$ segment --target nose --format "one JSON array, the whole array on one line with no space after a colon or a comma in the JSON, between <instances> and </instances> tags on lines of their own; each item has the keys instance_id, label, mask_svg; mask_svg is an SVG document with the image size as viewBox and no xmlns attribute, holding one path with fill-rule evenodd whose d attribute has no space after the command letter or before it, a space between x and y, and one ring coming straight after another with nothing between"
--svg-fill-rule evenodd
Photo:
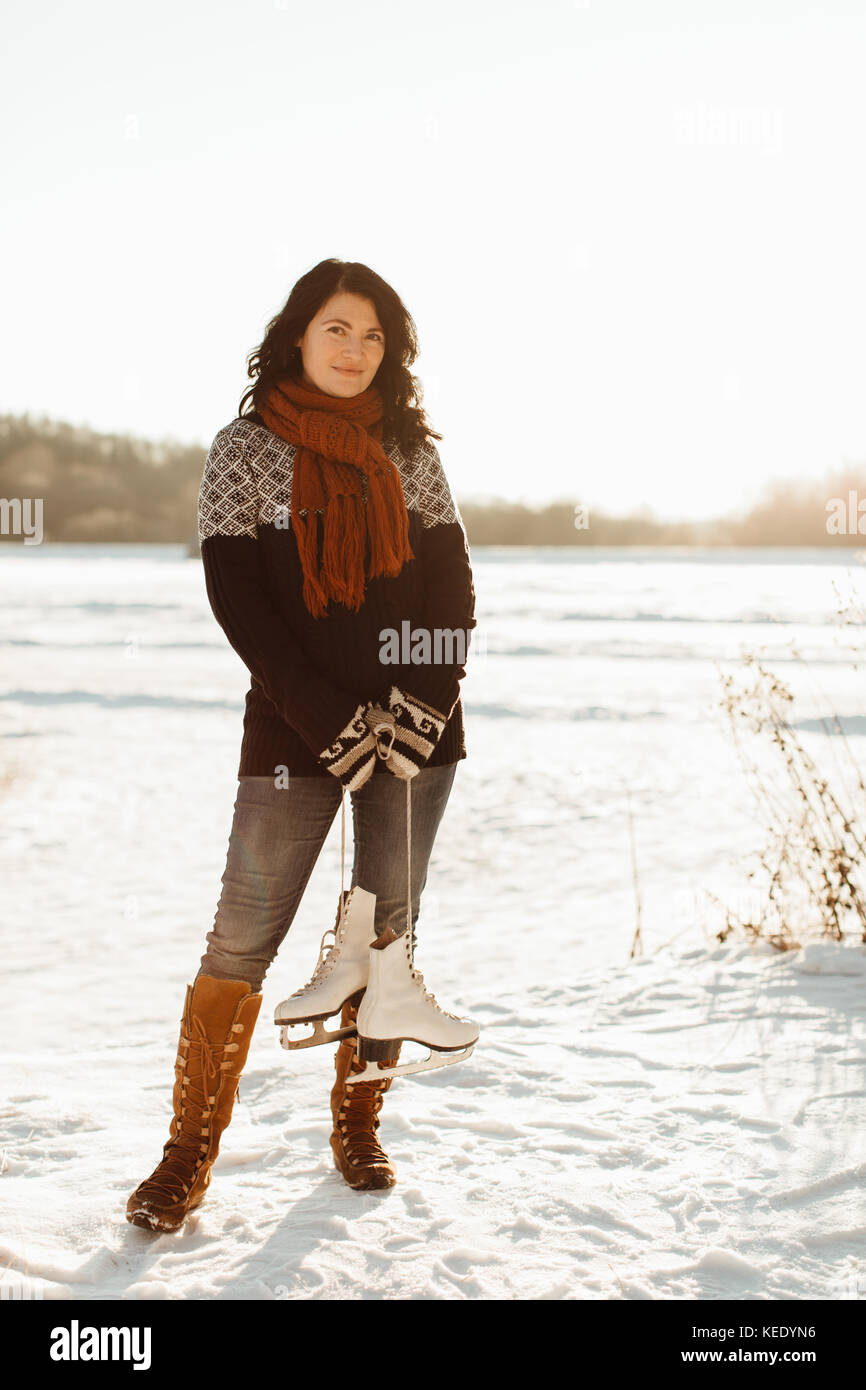
<instances>
[{"instance_id":1,"label":"nose","mask_svg":"<svg viewBox=\"0 0 866 1390\"><path fill-rule=\"evenodd\" d=\"M348 364L353 365L359 362L362 356L360 340L352 337L345 342L342 355Z\"/></svg>"}]
</instances>

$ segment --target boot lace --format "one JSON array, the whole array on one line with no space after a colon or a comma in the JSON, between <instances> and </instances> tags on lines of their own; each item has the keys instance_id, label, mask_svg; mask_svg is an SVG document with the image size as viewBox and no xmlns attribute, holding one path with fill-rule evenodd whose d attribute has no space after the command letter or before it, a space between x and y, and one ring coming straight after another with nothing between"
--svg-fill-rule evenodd
<instances>
[{"instance_id":1,"label":"boot lace","mask_svg":"<svg viewBox=\"0 0 866 1390\"><path fill-rule=\"evenodd\" d=\"M223 1071L231 1067L233 1061L219 1054L238 1051L239 1043L226 1041L218 1043L210 1041L199 1017L192 1015L190 1037L181 1032L180 1047L186 1046L186 1056L177 1058L177 1065L183 1072L178 1112L173 1118L173 1134L168 1142L166 1154L152 1176L138 1188L140 1196L166 1195L172 1200L181 1200L189 1191L210 1147L211 1123L219 1085L214 1085L214 1094L209 1094L208 1079L218 1084ZM191 1076L186 1072L192 1058L200 1062L200 1076L197 1067ZM243 1032L244 1024L231 1024L231 1034Z\"/></svg>"},{"instance_id":2,"label":"boot lace","mask_svg":"<svg viewBox=\"0 0 866 1390\"><path fill-rule=\"evenodd\" d=\"M390 1085L390 1077L380 1081L361 1082L353 1086L347 1086L337 1113L335 1128L339 1133L346 1158L355 1167L367 1167L390 1162L378 1139L379 1117L385 1095ZM357 1057L357 1045L352 1039L352 1057L350 1069L354 1072L362 1070L366 1064Z\"/></svg>"}]
</instances>

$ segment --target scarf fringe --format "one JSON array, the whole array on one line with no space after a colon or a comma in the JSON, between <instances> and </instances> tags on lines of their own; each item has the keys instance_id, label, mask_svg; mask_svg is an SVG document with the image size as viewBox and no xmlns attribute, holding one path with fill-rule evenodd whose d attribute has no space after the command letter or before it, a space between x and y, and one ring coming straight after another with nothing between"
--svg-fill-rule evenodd
<instances>
[{"instance_id":1,"label":"scarf fringe","mask_svg":"<svg viewBox=\"0 0 866 1390\"><path fill-rule=\"evenodd\" d=\"M389 528L385 523L390 514L390 480L383 476L383 471L378 469L368 476L367 521L371 545L370 577L396 577L406 562L414 557L408 538L408 514L404 504L401 515L396 518L393 540L389 537ZM398 477L397 484L402 493Z\"/></svg>"},{"instance_id":2,"label":"scarf fringe","mask_svg":"<svg viewBox=\"0 0 866 1390\"><path fill-rule=\"evenodd\" d=\"M359 610L364 594L364 529L363 502L361 497L339 495L332 498L325 515L321 576L324 588L330 597L355 611Z\"/></svg>"}]
</instances>

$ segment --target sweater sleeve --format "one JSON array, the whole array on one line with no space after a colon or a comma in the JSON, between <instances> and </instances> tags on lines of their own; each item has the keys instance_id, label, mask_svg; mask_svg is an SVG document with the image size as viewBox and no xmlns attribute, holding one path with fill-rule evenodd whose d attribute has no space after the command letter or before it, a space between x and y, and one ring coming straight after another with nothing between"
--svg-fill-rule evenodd
<instances>
[{"instance_id":1,"label":"sweater sleeve","mask_svg":"<svg viewBox=\"0 0 866 1390\"><path fill-rule=\"evenodd\" d=\"M227 639L285 722L295 729L317 757L331 746L358 713L359 699L318 672L298 643L295 634L273 603L264 578L257 535L258 495L251 471L244 461L242 444L229 426L216 435L207 458L198 498L198 527L207 593L211 608Z\"/></svg>"},{"instance_id":2,"label":"sweater sleeve","mask_svg":"<svg viewBox=\"0 0 866 1390\"><path fill-rule=\"evenodd\" d=\"M418 481L419 503L423 524L420 540L425 592L424 604L425 622L431 641L431 661L389 667L389 681L449 718L458 700L473 629L477 624L475 616L475 592L467 537L459 511L447 482L438 451L431 439L424 446Z\"/></svg>"}]
</instances>

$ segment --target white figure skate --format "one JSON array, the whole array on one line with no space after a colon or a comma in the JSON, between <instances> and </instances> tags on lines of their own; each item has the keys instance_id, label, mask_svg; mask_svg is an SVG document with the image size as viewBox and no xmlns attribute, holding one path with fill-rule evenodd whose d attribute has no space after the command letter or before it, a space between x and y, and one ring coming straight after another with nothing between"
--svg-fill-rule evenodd
<instances>
[{"instance_id":1,"label":"white figure skate","mask_svg":"<svg viewBox=\"0 0 866 1390\"><path fill-rule=\"evenodd\" d=\"M415 1073L453 1064L469 1057L479 1036L479 1027L474 1021L461 1018L442 1009L425 986L422 974L414 967L411 951L411 932L407 929L386 947L369 949L368 983L357 1014L358 1056L368 1064L363 1070L346 1078L347 1085L399 1075ZM408 1061L387 1068L375 1064L393 1056L404 1041L415 1041L430 1049L428 1057L419 1061Z\"/></svg>"},{"instance_id":2,"label":"white figure skate","mask_svg":"<svg viewBox=\"0 0 866 1390\"><path fill-rule=\"evenodd\" d=\"M280 1042L287 1049L299 1049L341 1040L356 1034L354 1025L327 1032L323 1021L339 1013L350 998L357 1006L367 984L371 941L375 941L374 919L376 895L356 886L342 895L335 925L323 934L317 966L310 982L276 1007L274 1022L281 1029ZM313 1024L313 1034L292 1040L289 1028L305 1023ZM335 938L326 950L325 939L331 933Z\"/></svg>"}]
</instances>

